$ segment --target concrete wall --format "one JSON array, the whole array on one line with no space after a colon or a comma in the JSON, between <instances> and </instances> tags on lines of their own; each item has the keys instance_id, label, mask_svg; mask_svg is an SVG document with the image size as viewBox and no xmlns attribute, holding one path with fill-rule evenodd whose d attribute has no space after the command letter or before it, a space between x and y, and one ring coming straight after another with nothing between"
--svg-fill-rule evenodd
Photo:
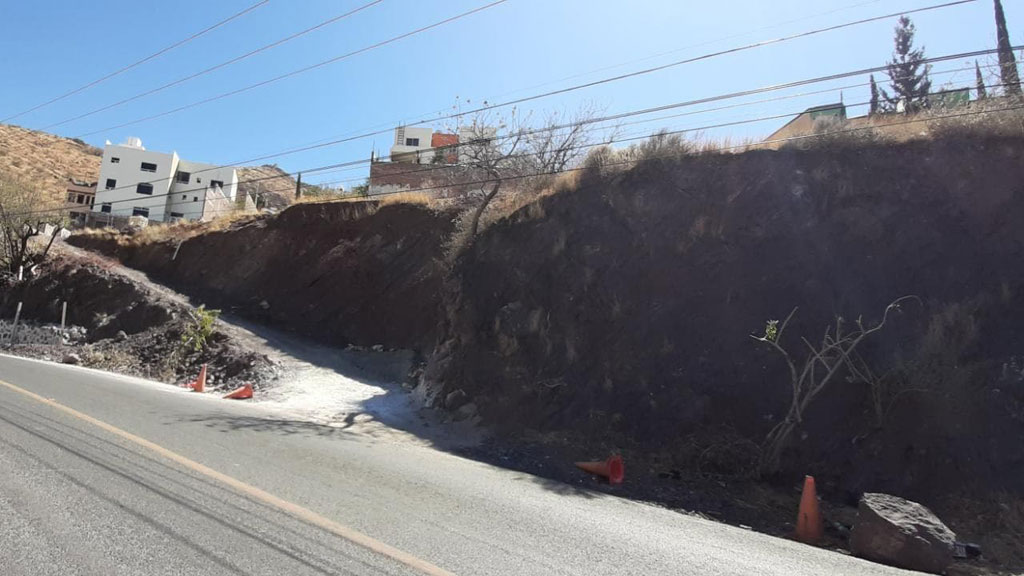
<instances>
[{"instance_id":1,"label":"concrete wall","mask_svg":"<svg viewBox=\"0 0 1024 576\"><path fill-rule=\"evenodd\" d=\"M163 221L165 217L167 197L178 162L176 153L162 153L127 146L110 145L104 151L93 212L101 212L104 203L111 202L111 213L116 216L130 216L136 207L149 208L148 217L152 220ZM151 195L137 193L137 185L143 182L151 182L153 187ZM156 164L157 168L154 172L143 171L140 166L144 162ZM113 189L107 189L107 179L114 179L117 183Z\"/></svg>"},{"instance_id":2,"label":"concrete wall","mask_svg":"<svg viewBox=\"0 0 1024 576\"><path fill-rule=\"evenodd\" d=\"M466 196L484 191L484 186L478 182L483 179L482 176L458 166L426 164L420 165L398 162L379 162L371 165L370 178L370 195L412 192L438 198L449 198Z\"/></svg>"}]
</instances>

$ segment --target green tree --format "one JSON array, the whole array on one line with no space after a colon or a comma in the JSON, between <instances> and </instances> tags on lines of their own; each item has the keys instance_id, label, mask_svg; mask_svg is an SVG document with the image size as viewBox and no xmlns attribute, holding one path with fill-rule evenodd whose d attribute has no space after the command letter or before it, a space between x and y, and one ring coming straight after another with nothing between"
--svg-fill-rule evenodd
<instances>
[{"instance_id":1,"label":"green tree","mask_svg":"<svg viewBox=\"0 0 1024 576\"><path fill-rule=\"evenodd\" d=\"M881 112L879 90L873 75L870 75L870 102L869 115L875 115Z\"/></svg>"},{"instance_id":2,"label":"green tree","mask_svg":"<svg viewBox=\"0 0 1024 576\"><path fill-rule=\"evenodd\" d=\"M913 44L916 28L907 16L901 16L895 29L894 40L895 48L892 59L887 65L887 72L893 92L891 97L883 88L882 93L889 108L898 110L902 104L902 111L906 113L914 113L928 107L929 94L931 87L929 76L930 66L924 63L925 56L923 48L914 48Z\"/></svg>"},{"instance_id":3,"label":"green tree","mask_svg":"<svg viewBox=\"0 0 1024 576\"><path fill-rule=\"evenodd\" d=\"M1009 95L1020 96L1022 92L1016 60L1010 43L1004 11L1000 0L994 0L997 35L998 58L1000 66L1001 78L1005 93Z\"/></svg>"},{"instance_id":4,"label":"green tree","mask_svg":"<svg viewBox=\"0 0 1024 576\"><path fill-rule=\"evenodd\" d=\"M976 82L977 98L980 100L987 98L987 89L979 66L976 60Z\"/></svg>"}]
</instances>

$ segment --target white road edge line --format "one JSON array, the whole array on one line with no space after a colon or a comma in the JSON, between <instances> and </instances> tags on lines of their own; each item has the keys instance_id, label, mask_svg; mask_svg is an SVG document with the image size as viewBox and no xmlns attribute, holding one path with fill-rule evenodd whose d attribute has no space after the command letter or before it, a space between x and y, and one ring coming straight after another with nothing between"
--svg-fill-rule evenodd
<instances>
[{"instance_id":1,"label":"white road edge line","mask_svg":"<svg viewBox=\"0 0 1024 576\"><path fill-rule=\"evenodd\" d=\"M213 479L247 496L287 513L300 520L319 527L338 536L374 552L387 557L430 576L454 576L453 574L427 561L331 520L297 504L288 501L215 470L143 438L135 435L88 415L10 383L0 380L0 385L50 407L98 427L103 430L156 453L195 472Z\"/></svg>"}]
</instances>

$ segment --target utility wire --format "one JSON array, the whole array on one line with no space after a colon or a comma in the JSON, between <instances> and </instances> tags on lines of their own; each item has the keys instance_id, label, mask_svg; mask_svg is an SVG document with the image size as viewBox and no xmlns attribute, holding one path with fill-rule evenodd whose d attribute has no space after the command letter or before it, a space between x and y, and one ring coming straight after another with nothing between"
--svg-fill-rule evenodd
<instances>
[{"instance_id":1,"label":"utility wire","mask_svg":"<svg viewBox=\"0 0 1024 576\"><path fill-rule=\"evenodd\" d=\"M994 113L1024 108L1024 104L1014 106L986 109L946 115L929 115L925 117L916 117L905 121L888 123L880 126L875 125L831 131L821 134L802 135L733 146L721 147L713 151L722 151L739 148L749 148L810 138L877 129L885 129L895 126L952 118ZM662 132L663 135L674 135L790 117L803 111L798 111L752 119L708 125L671 131ZM369 196L436 190L458 186L462 187L477 184L482 184L498 181L494 177L480 180L476 180L407 189L393 192L374 194ZM102 203L111 205L132 202L138 202L178 194L207 190L206 187L173 191L162 194L148 195L144 198L131 198ZM276 179L301 173L311 173L336 167L339 165L328 165L279 175L267 176L240 181L236 184L250 183ZM505 177L499 180L515 180L575 171L582 169L578 167ZM574 147L574 149L590 148L604 145L645 139L650 137L645 135L596 143L590 143ZM67 207L56 208L27 211L8 214L16 216L67 211ZM848 106L863 106L870 102L859 102ZM525 153L514 157L527 157L537 153Z\"/></svg>"},{"instance_id":2,"label":"utility wire","mask_svg":"<svg viewBox=\"0 0 1024 576\"><path fill-rule=\"evenodd\" d=\"M142 92L107 105L43 127L41 130L46 130L88 117L96 114L162 91L166 89L183 83L236 63L260 53L276 47L326 26L356 14L384 1L385 0L374 0L338 16L329 19L271 43L260 47L241 55L152 89Z\"/></svg>"},{"instance_id":3,"label":"utility wire","mask_svg":"<svg viewBox=\"0 0 1024 576\"><path fill-rule=\"evenodd\" d=\"M900 122L895 122L877 126L868 126L830 131L818 134L807 134L762 141L757 143L722 146L708 150L709 153L718 153L741 148L753 148L773 144L783 144L789 142L827 137L870 130L885 129L892 127L946 119L957 118L1024 109L1024 103L1012 106L952 114L915 118ZM571 168L501 178L502 181L517 180L581 171L587 168L580 166ZM450 184L440 185L369 194L359 198L369 198L450 188ZM458 186L493 183L500 179L487 178L479 180L459 183ZM707 128L693 128L662 133L666 135L680 134L702 130ZM606 165L624 165L632 163L632 159L606 163ZM339 202L347 199L324 199L322 202ZM678 154L653 156L651 158L678 156ZM358 199L351 197L348 201ZM634 139L648 138L645 136Z\"/></svg>"},{"instance_id":4,"label":"utility wire","mask_svg":"<svg viewBox=\"0 0 1024 576\"><path fill-rule=\"evenodd\" d=\"M77 136L80 138L107 131L114 130L172 114L271 84L351 57L366 52L379 48L480 12L504 3L509 0L496 0L487 4L431 24L342 55L338 56L247 86L197 101L169 110L99 130L84 133ZM964 1L976 1L974 0L960 0Z\"/></svg>"},{"instance_id":5,"label":"utility wire","mask_svg":"<svg viewBox=\"0 0 1024 576\"><path fill-rule=\"evenodd\" d=\"M673 109L692 106L771 92L813 84L886 71L888 66L882 66L857 70L757 88L685 101L633 111L610 115L584 121L586 123L601 122ZM246 159L226 166L248 164L354 141L390 132L393 128L358 135L309 146L291 149L281 152ZM934 63L998 53L997 48L922 59L921 63ZM575 122L544 128L548 130L562 129L572 126ZM461 144L445 147L449 149L472 144L478 144L480 139L472 143ZM352 165L360 163L369 163L368 159L354 161ZM472 113L467 112L450 116L454 117ZM1022 45L1012 47L1016 49L1024 47Z\"/></svg>"},{"instance_id":6,"label":"utility wire","mask_svg":"<svg viewBox=\"0 0 1024 576\"><path fill-rule=\"evenodd\" d=\"M530 86L518 88L493 97L483 99L484 102L500 99L523 92L537 89L621 67L704 46L751 35L755 33L781 27L786 25L830 15L839 12L880 2L882 0L869 0L859 3L782 22L711 40L649 55L633 60L578 73ZM408 120L386 122L337 135L298 145L303 146L320 143L338 138L342 138L362 131L376 129L380 127L391 127L407 124ZM413 115L428 122L453 108L448 106L443 108L424 113Z\"/></svg>"},{"instance_id":7,"label":"utility wire","mask_svg":"<svg viewBox=\"0 0 1024 576\"><path fill-rule=\"evenodd\" d=\"M976 2L978 0L957 0L949 2L830 26L705 54L645 69L512 100L442 117L437 120L444 120L515 105L538 99L571 92L595 86L652 73L695 62L815 35L903 15L923 12ZM499 0L485 6L427 27L417 30L358 51L323 61L264 81L152 115L140 118L114 126L81 134L76 137L82 138L106 131L114 130L175 113L237 94L315 69L359 53L403 38L506 1ZM425 120L407 125L411 126L420 125L432 120ZM386 131L378 131L369 135L376 135Z\"/></svg>"},{"instance_id":8,"label":"utility wire","mask_svg":"<svg viewBox=\"0 0 1024 576\"><path fill-rule=\"evenodd\" d=\"M857 76L886 70L886 66L877 67L817 77L787 83L767 86L749 90L724 94L692 100L589 119L584 122L589 124L610 121L628 117L703 104L823 82ZM273 158L330 146L363 138L368 135L357 136L269 155L265 155L236 162L195 171L193 175L215 170L247 164ZM923 59L921 63L926 64L997 53L999 48L967 52ZM325 168L338 168L370 164L369 157L333 164ZM456 144L445 148L452 149L508 138L508 136L496 136L492 138L478 139L472 142ZM576 123L561 124L523 132L527 135L571 127ZM173 179L174 175L149 181L147 183L153 185ZM113 188L108 191L132 189L136 185L126 185ZM294 174L319 170L298 170ZM1024 46L1024 45L1011 47L1015 50Z\"/></svg>"},{"instance_id":9,"label":"utility wire","mask_svg":"<svg viewBox=\"0 0 1024 576\"><path fill-rule=\"evenodd\" d=\"M615 124L609 128L651 123L676 118L776 102L850 89L869 86L871 82L865 82L831 88L781 96L698 110ZM443 170L451 167L446 165L428 165L421 168L387 174L391 177L409 174L420 174L434 170ZM935 77L967 71L972 71L976 68L972 65L965 67L935 72L931 72L930 76ZM317 185L324 185L357 182L367 179L363 177L353 177L344 179L321 182ZM315 172L319 174L332 173L361 169L365 159L358 165ZM848 108L854 108L867 105L871 102L844 104ZM983 69L998 68L998 64L982 66ZM759 118L755 121L762 121L776 118L776 116ZM570 125L556 126L555 129L562 129ZM498 139L506 139L510 136L502 136ZM596 122L604 122L604 119L597 119ZM549 130L553 128L545 128L541 131ZM705 127L710 129L715 127Z\"/></svg>"},{"instance_id":10,"label":"utility wire","mask_svg":"<svg viewBox=\"0 0 1024 576\"><path fill-rule=\"evenodd\" d=\"M72 96L141 65L214 30L244 15L269 2L271 0L262 0L239 12L154 53L84 85L13 115L0 119L0 123L4 123Z\"/></svg>"}]
</instances>

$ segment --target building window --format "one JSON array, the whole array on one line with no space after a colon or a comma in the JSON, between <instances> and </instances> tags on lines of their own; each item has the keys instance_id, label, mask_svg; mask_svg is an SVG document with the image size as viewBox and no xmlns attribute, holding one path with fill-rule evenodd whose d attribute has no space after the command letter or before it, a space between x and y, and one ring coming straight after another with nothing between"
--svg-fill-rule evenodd
<instances>
[{"instance_id":1,"label":"building window","mask_svg":"<svg viewBox=\"0 0 1024 576\"><path fill-rule=\"evenodd\" d=\"M170 218L172 221L184 218L184 214L179 212L171 212L170 214Z\"/></svg>"},{"instance_id":2,"label":"building window","mask_svg":"<svg viewBox=\"0 0 1024 576\"><path fill-rule=\"evenodd\" d=\"M95 198L94 196L90 196L88 199L88 202L91 207L92 205L93 207Z\"/></svg>"},{"instance_id":3,"label":"building window","mask_svg":"<svg viewBox=\"0 0 1024 576\"><path fill-rule=\"evenodd\" d=\"M191 174L187 172L178 171L176 175L176 181L180 183L189 183Z\"/></svg>"},{"instance_id":4,"label":"building window","mask_svg":"<svg viewBox=\"0 0 1024 576\"><path fill-rule=\"evenodd\" d=\"M182 200L186 200L187 199L187 195L186 194L182 194Z\"/></svg>"},{"instance_id":5,"label":"building window","mask_svg":"<svg viewBox=\"0 0 1024 576\"><path fill-rule=\"evenodd\" d=\"M148 218L149 214L149 208L141 207L133 207L132 216L142 216Z\"/></svg>"},{"instance_id":6,"label":"building window","mask_svg":"<svg viewBox=\"0 0 1024 576\"><path fill-rule=\"evenodd\" d=\"M197 177L196 180L197 183L201 183L202 182L200 177Z\"/></svg>"},{"instance_id":7,"label":"building window","mask_svg":"<svg viewBox=\"0 0 1024 576\"><path fill-rule=\"evenodd\" d=\"M137 193L139 194L152 195L153 191L153 186L149 183L139 183L137 186Z\"/></svg>"},{"instance_id":8,"label":"building window","mask_svg":"<svg viewBox=\"0 0 1024 576\"><path fill-rule=\"evenodd\" d=\"M116 164L120 162L120 158L116 157L111 157L111 162L112 164Z\"/></svg>"},{"instance_id":9,"label":"building window","mask_svg":"<svg viewBox=\"0 0 1024 576\"><path fill-rule=\"evenodd\" d=\"M198 202L199 200L198 196L194 196L193 199L194 202Z\"/></svg>"},{"instance_id":10,"label":"building window","mask_svg":"<svg viewBox=\"0 0 1024 576\"><path fill-rule=\"evenodd\" d=\"M80 194L78 194L77 197L77 203L79 204L83 204L85 203L85 199L84 195Z\"/></svg>"},{"instance_id":11,"label":"building window","mask_svg":"<svg viewBox=\"0 0 1024 576\"><path fill-rule=\"evenodd\" d=\"M413 146L418 147L419 145L419 139L417 138L406 138L405 141L405 145L408 146Z\"/></svg>"},{"instance_id":12,"label":"building window","mask_svg":"<svg viewBox=\"0 0 1024 576\"><path fill-rule=\"evenodd\" d=\"M103 203L101 206L101 212L106 213L111 213L112 208L110 203Z\"/></svg>"},{"instance_id":13,"label":"building window","mask_svg":"<svg viewBox=\"0 0 1024 576\"><path fill-rule=\"evenodd\" d=\"M105 189L107 190L111 190L115 188L116 186L116 179L109 179L109 177L106 181L105 185Z\"/></svg>"},{"instance_id":14,"label":"building window","mask_svg":"<svg viewBox=\"0 0 1024 576\"><path fill-rule=\"evenodd\" d=\"M222 181L212 180L210 182L210 187L215 188L223 188L224 184Z\"/></svg>"},{"instance_id":15,"label":"building window","mask_svg":"<svg viewBox=\"0 0 1024 576\"><path fill-rule=\"evenodd\" d=\"M72 193L68 193L67 201L70 202L68 203L74 202L74 194Z\"/></svg>"},{"instance_id":16,"label":"building window","mask_svg":"<svg viewBox=\"0 0 1024 576\"><path fill-rule=\"evenodd\" d=\"M157 168L157 165L153 163L142 162L140 167L141 171L148 172L156 172Z\"/></svg>"}]
</instances>

